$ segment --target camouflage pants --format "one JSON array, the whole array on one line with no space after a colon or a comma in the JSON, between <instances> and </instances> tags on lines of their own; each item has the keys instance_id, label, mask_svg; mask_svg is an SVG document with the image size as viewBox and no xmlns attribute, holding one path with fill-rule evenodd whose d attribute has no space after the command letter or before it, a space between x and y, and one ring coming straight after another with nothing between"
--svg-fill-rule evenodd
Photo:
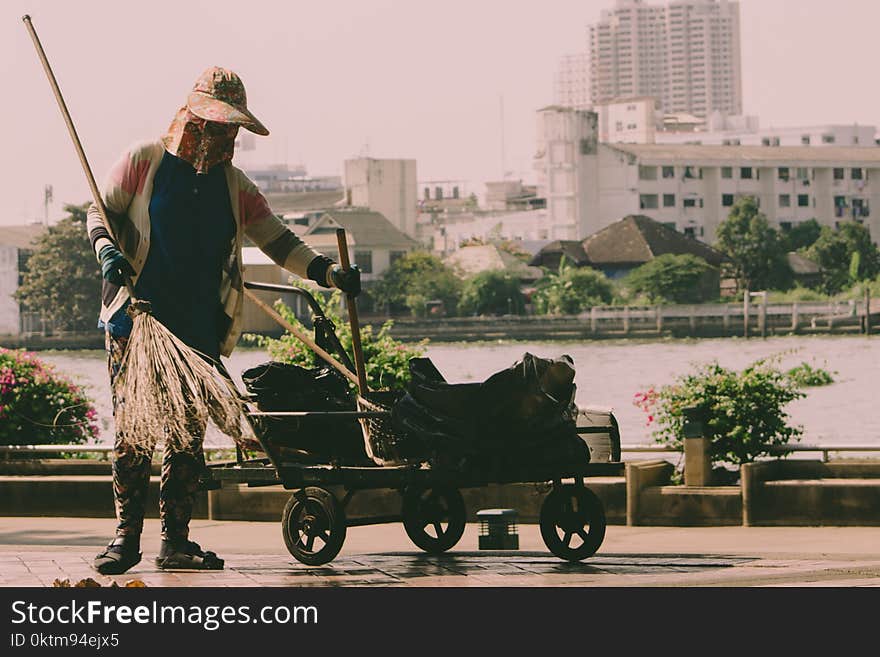
<instances>
[{"instance_id":1,"label":"camouflage pants","mask_svg":"<svg viewBox=\"0 0 880 657\"><path fill-rule=\"evenodd\" d=\"M205 425L193 420L191 427L191 435L199 437L193 452L174 452L165 446L161 471L159 509L163 539L184 540L188 538L188 526L191 518L194 499L199 489L199 477L206 469L201 440L204 436ZM117 433L114 446L114 457L112 470L115 508L118 523L116 531L117 536L138 536L142 532L151 468L151 456L135 452L123 443ZM121 361L128 342L128 337L113 337L107 332L105 341L108 359L111 388L120 369ZM115 410L118 401L114 392L112 402Z\"/></svg>"}]
</instances>

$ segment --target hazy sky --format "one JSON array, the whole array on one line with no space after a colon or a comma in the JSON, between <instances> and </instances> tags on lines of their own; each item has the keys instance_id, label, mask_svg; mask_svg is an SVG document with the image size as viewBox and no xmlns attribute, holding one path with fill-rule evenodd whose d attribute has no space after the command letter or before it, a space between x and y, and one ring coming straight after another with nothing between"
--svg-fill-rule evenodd
<instances>
[{"instance_id":1,"label":"hazy sky","mask_svg":"<svg viewBox=\"0 0 880 657\"><path fill-rule=\"evenodd\" d=\"M258 138L258 151L246 154L248 163L304 162L312 175L340 175L343 159L368 151L371 156L417 158L418 178L470 180L470 190L482 194L482 181L501 177L500 99L503 95L507 169L529 180L535 133L535 110L553 101L553 79L560 55L585 49L586 29L613 0L453 0L227 1L93 1L4 0L0 6L0 77L4 84L0 113L6 136L0 155L0 223L21 223L42 217L42 188L47 182L55 186L55 216L64 202L87 201L88 189L60 115L20 17L30 13L54 69L98 180L129 142L162 134L197 76L211 64L238 71L247 86L250 107L273 134ZM880 3L868 0L741 0L744 105L746 113L760 115L761 126L852 122L880 124L880 89L877 47Z\"/></svg>"}]
</instances>

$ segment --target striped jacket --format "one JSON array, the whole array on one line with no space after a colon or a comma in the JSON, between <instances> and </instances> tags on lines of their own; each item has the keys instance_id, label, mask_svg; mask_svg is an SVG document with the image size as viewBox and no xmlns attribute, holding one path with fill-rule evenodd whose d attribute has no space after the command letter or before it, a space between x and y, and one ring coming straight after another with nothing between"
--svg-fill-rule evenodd
<instances>
[{"instance_id":1,"label":"striped jacket","mask_svg":"<svg viewBox=\"0 0 880 657\"><path fill-rule=\"evenodd\" d=\"M232 352L240 335L243 298L242 242L245 235L249 238L278 265L302 277L306 277L309 264L316 258L324 258L303 242L272 213L265 198L253 182L240 169L226 162L225 172L236 229L222 273L220 295L227 326L220 345L222 355L227 356ZM89 238L96 255L107 244L116 244L136 272L131 281L135 285L148 256L150 244L150 226L149 207L154 176L162 160L164 147L161 141L135 143L111 169L102 191L110 226L105 225L96 206L92 204L88 211L87 225ZM101 318L105 322L126 303L129 296L125 287L119 287L103 280Z\"/></svg>"}]
</instances>

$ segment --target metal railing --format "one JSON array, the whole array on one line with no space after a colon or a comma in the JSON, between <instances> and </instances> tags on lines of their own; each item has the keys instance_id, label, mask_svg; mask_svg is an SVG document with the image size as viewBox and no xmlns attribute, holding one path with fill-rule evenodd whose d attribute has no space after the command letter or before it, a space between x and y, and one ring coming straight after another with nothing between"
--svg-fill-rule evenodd
<instances>
[{"instance_id":1,"label":"metal railing","mask_svg":"<svg viewBox=\"0 0 880 657\"><path fill-rule=\"evenodd\" d=\"M54 454L61 453L80 454L89 453L100 454L106 458L113 448L109 445L41 444L39 445L0 445L0 454ZM880 445L855 444L849 445L807 445L797 444L785 446L771 446L768 451L772 454L782 454L790 452L821 452L823 461L828 461L829 453L858 452L875 452L880 453ZM662 445L640 444L621 445L621 453L681 453L682 450ZM234 452L235 447L231 445L227 446L207 445L203 447L206 454L226 452Z\"/></svg>"}]
</instances>

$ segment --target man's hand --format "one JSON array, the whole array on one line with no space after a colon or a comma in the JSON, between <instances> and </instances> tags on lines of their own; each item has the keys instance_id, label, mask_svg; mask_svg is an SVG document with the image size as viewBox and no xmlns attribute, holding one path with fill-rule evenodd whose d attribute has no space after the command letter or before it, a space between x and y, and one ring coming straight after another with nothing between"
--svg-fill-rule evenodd
<instances>
[{"instance_id":1,"label":"man's hand","mask_svg":"<svg viewBox=\"0 0 880 657\"><path fill-rule=\"evenodd\" d=\"M103 278L113 284L122 287L125 283L126 277L134 275L134 270L117 247L108 244L102 247L99 252L99 258Z\"/></svg>"},{"instance_id":2,"label":"man's hand","mask_svg":"<svg viewBox=\"0 0 880 657\"><path fill-rule=\"evenodd\" d=\"M333 286L352 296L357 296L361 291L360 272L357 266L353 265L347 270L343 270L339 264L334 264L331 269L329 279Z\"/></svg>"}]
</instances>

